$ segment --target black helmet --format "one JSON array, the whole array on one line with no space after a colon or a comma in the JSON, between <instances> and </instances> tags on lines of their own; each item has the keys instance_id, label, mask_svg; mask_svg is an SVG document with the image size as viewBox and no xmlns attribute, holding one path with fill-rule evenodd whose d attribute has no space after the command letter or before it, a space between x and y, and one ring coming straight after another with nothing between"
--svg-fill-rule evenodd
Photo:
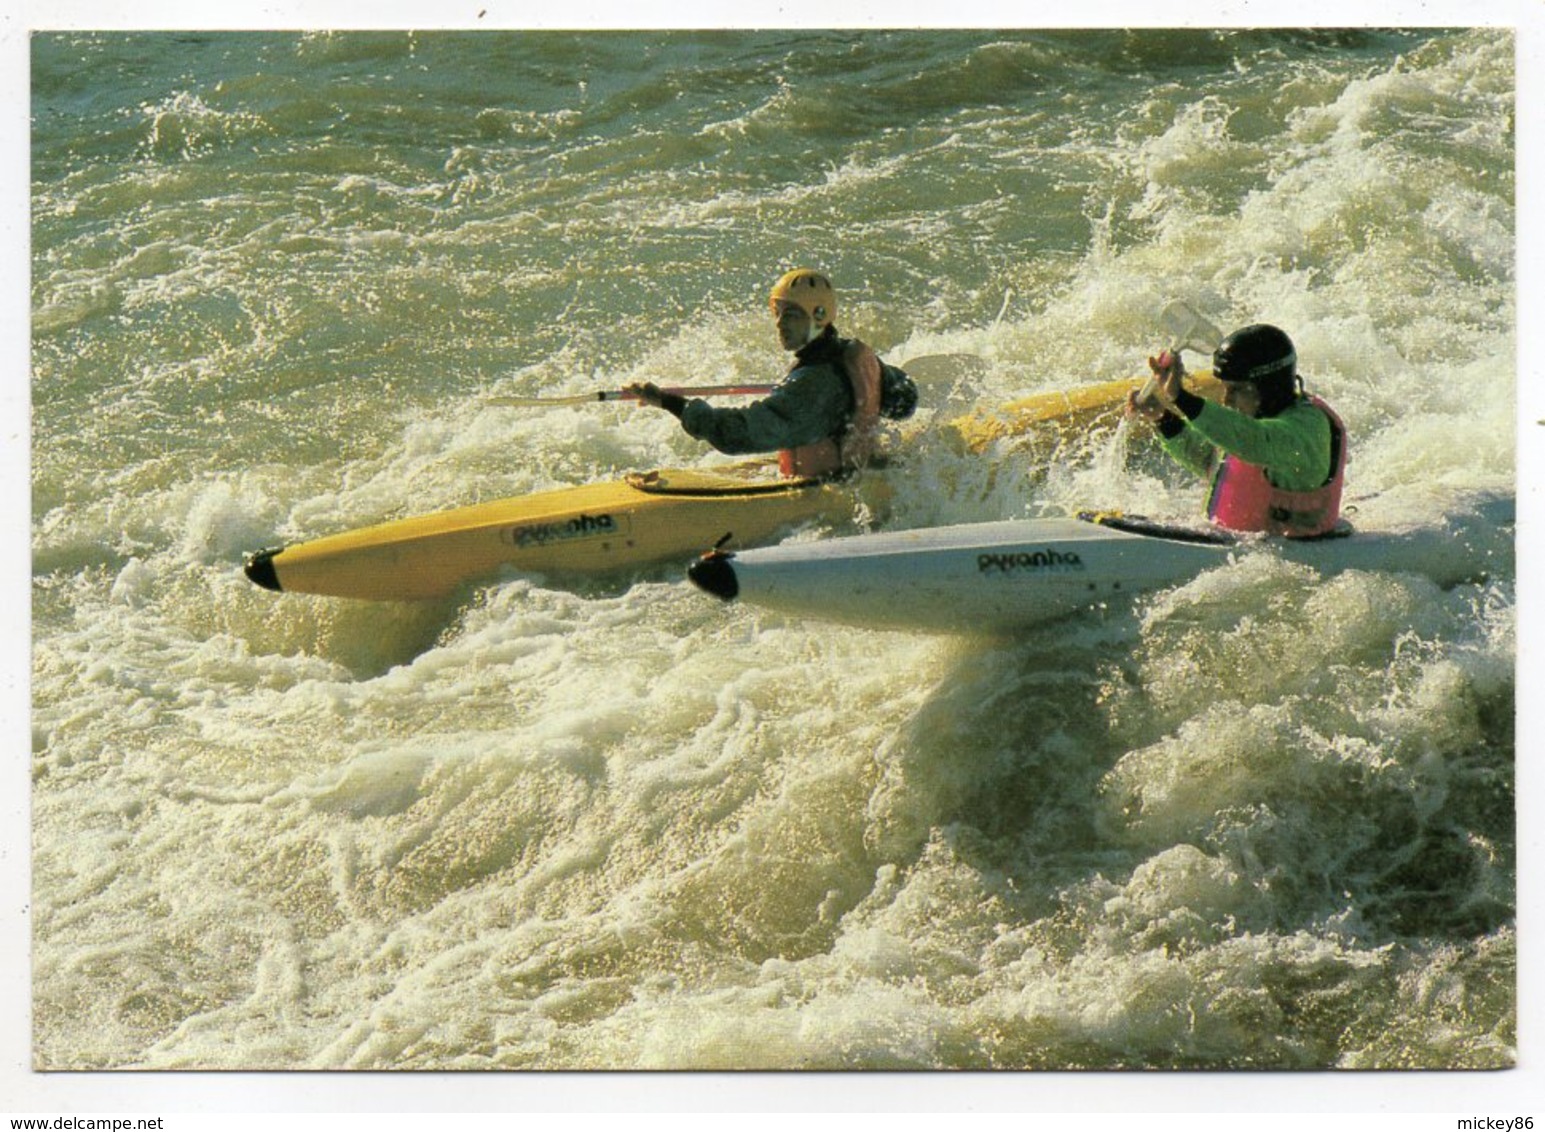
<instances>
[{"instance_id":1,"label":"black helmet","mask_svg":"<svg viewBox=\"0 0 1545 1132\"><path fill-rule=\"evenodd\" d=\"M1220 343L1213 355L1213 372L1218 379L1230 382L1252 382L1258 384L1275 384L1284 379L1290 380L1296 376L1296 351L1289 336L1277 327L1264 324L1254 324L1232 332Z\"/></svg>"}]
</instances>

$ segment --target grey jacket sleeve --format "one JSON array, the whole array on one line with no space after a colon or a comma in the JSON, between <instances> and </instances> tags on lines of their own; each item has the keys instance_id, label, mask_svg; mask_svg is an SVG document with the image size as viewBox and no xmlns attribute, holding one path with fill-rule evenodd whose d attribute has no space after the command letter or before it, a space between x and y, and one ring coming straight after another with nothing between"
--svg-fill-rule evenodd
<instances>
[{"instance_id":1,"label":"grey jacket sleeve","mask_svg":"<svg viewBox=\"0 0 1545 1132\"><path fill-rule=\"evenodd\" d=\"M846 377L827 364L797 368L768 396L743 408L715 408L702 399L688 400L680 416L686 432L725 453L734 455L769 452L805 445L840 434L848 419L851 397Z\"/></svg>"}]
</instances>

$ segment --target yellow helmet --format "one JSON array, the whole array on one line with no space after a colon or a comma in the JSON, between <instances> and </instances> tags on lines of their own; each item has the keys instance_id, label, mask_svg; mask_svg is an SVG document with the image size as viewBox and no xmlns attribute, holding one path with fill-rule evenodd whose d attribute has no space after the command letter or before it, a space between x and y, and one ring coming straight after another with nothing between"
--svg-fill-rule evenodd
<instances>
[{"instance_id":1,"label":"yellow helmet","mask_svg":"<svg viewBox=\"0 0 1545 1132\"><path fill-rule=\"evenodd\" d=\"M830 280L823 274L805 267L786 272L772 288L769 299L771 309L777 315L779 302L789 302L803 309L810 317L815 331L821 331L834 320L836 309L836 296Z\"/></svg>"}]
</instances>

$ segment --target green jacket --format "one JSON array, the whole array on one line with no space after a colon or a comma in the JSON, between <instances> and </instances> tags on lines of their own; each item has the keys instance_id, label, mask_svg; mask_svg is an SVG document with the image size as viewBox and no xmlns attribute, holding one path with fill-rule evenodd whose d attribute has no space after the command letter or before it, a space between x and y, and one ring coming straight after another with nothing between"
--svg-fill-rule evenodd
<instances>
[{"instance_id":1,"label":"green jacket","mask_svg":"<svg viewBox=\"0 0 1545 1132\"><path fill-rule=\"evenodd\" d=\"M853 410L853 391L842 365L842 345L831 326L823 335L796 353L794 366L782 382L766 397L742 408L717 408L698 398L684 402L679 414L685 432L724 453L738 455L792 449L842 434Z\"/></svg>"},{"instance_id":2,"label":"green jacket","mask_svg":"<svg viewBox=\"0 0 1545 1132\"><path fill-rule=\"evenodd\" d=\"M1330 471L1333 438L1331 422L1324 412L1302 397L1274 417L1254 418L1188 393L1177 401L1187 418L1183 424L1172 415L1163 418L1160 429L1162 447L1178 462L1204 476L1210 476L1221 462L1222 454L1232 454L1248 463L1263 467L1270 483L1287 491L1311 491L1321 487Z\"/></svg>"}]
</instances>

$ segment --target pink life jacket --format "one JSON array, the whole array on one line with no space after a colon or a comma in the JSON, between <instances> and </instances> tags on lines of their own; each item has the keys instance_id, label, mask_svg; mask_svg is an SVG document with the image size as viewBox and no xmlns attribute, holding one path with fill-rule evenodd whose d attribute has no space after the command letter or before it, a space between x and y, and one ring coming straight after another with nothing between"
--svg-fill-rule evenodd
<instances>
[{"instance_id":1,"label":"pink life jacket","mask_svg":"<svg viewBox=\"0 0 1545 1132\"><path fill-rule=\"evenodd\" d=\"M1310 537L1330 532L1338 523L1347 457L1344 424L1322 399L1311 396L1309 402L1326 414L1331 424L1331 471L1324 483L1312 491L1290 491L1271 485L1262 466L1250 464L1231 454L1226 455L1214 480L1208 507L1209 519L1226 528L1239 531L1259 531L1291 537Z\"/></svg>"},{"instance_id":2,"label":"pink life jacket","mask_svg":"<svg viewBox=\"0 0 1545 1132\"><path fill-rule=\"evenodd\" d=\"M872 452L880 415L882 381L880 360L874 351L857 339L844 341L841 365L853 393L853 411L848 424L840 436L823 439L778 453L780 473L788 477L822 476L859 467L867 461Z\"/></svg>"}]
</instances>

